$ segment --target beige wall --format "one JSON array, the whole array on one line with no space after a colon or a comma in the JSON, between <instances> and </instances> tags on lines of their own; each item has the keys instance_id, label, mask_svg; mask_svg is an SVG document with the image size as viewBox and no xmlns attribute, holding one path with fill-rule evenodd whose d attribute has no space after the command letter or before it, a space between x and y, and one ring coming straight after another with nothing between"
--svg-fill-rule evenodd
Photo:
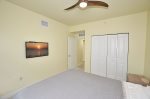
<instances>
[{"instance_id":1,"label":"beige wall","mask_svg":"<svg viewBox=\"0 0 150 99\"><path fill-rule=\"evenodd\" d=\"M79 38L77 40L77 65L80 66L82 59L82 55L81 42Z\"/></svg>"},{"instance_id":2,"label":"beige wall","mask_svg":"<svg viewBox=\"0 0 150 99\"><path fill-rule=\"evenodd\" d=\"M5 1L0 1L0 54L0 95L2 95L8 92L10 92L22 87L27 86L31 84L60 72L67 70L67 35L69 28L69 27L65 25L53 20L33 12L12 4ZM25 41L33 41L48 42L49 44L49 56L35 58L27 59L25 57ZM49 22L49 26L45 27L41 26L41 20L45 20ZM22 79L24 80L19 80L20 77L24 78Z\"/></svg>"},{"instance_id":3,"label":"beige wall","mask_svg":"<svg viewBox=\"0 0 150 99\"><path fill-rule=\"evenodd\" d=\"M150 78L150 11L149 9L148 18L147 30L147 34L146 45L146 49L145 62L145 72L144 72L146 77Z\"/></svg>"},{"instance_id":4,"label":"beige wall","mask_svg":"<svg viewBox=\"0 0 150 99\"><path fill-rule=\"evenodd\" d=\"M94 35L99 35L121 33L129 33L129 52L128 71L129 73L144 74L145 53L146 37L147 19L147 12L141 12L143 13L138 13L130 15L124 16L119 17L110 19L93 22L88 23L75 26L70 27L70 32L85 30L85 67L85 71L90 72L90 65L91 41L91 36Z\"/></svg>"},{"instance_id":5,"label":"beige wall","mask_svg":"<svg viewBox=\"0 0 150 99\"><path fill-rule=\"evenodd\" d=\"M78 55L78 66L83 66L84 64L84 55L83 57L84 53L84 39L83 38L79 38L78 41L78 53L77 51Z\"/></svg>"},{"instance_id":6,"label":"beige wall","mask_svg":"<svg viewBox=\"0 0 150 99\"><path fill-rule=\"evenodd\" d=\"M80 37L78 32L74 33L74 34L77 40L77 65L79 66L83 65L84 57L83 55L84 51L84 42L83 44L84 37Z\"/></svg>"},{"instance_id":7,"label":"beige wall","mask_svg":"<svg viewBox=\"0 0 150 99\"><path fill-rule=\"evenodd\" d=\"M22 8L2 0L0 0L0 43L1 47L0 48L0 96L7 93L29 85L36 82L53 75L63 71L67 69L67 35L69 28L65 25L53 20L33 12ZM150 27L149 29L150 23L148 26L148 33L147 40L146 42L147 22L147 12L141 12L143 13L132 14L134 15L123 16L115 18L93 22L88 23L70 27L70 32L85 30L86 35L85 38L85 71L90 72L90 68L91 36L93 35L97 35L121 33L129 33L129 64L128 62L129 68L129 73L143 74L147 75L149 78L150 74L149 70L150 68L149 62L150 56L150 46L148 42L150 42ZM25 41L34 41L49 42L49 56L27 59L25 57L25 44L24 46ZM44 27L40 25L41 20L45 20L49 22L49 27ZM145 64L145 73L144 70L144 62ZM150 20L150 14L149 17L149 22ZM22 80L19 79L21 76ZM144 51L146 47L146 52ZM146 62L145 60L146 57Z\"/></svg>"}]
</instances>

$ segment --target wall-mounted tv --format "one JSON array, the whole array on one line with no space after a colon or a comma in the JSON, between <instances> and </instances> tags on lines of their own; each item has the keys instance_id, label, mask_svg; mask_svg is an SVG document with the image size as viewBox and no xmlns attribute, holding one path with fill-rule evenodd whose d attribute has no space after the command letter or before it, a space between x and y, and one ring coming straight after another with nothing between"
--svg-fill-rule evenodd
<instances>
[{"instance_id":1,"label":"wall-mounted tv","mask_svg":"<svg viewBox=\"0 0 150 99\"><path fill-rule=\"evenodd\" d=\"M46 42L38 42L28 41L30 42L25 42L26 52L26 58L40 57L43 56L48 56L48 43Z\"/></svg>"}]
</instances>

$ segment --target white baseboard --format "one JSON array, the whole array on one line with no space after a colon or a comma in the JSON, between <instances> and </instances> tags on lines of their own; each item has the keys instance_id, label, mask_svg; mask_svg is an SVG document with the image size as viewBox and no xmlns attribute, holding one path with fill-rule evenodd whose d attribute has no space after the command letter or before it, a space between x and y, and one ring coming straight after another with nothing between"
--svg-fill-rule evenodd
<instances>
[{"instance_id":1,"label":"white baseboard","mask_svg":"<svg viewBox=\"0 0 150 99\"><path fill-rule=\"evenodd\" d=\"M9 93L0 97L0 99L12 99L12 98L16 93L20 91L21 90L17 90L17 91Z\"/></svg>"},{"instance_id":2,"label":"white baseboard","mask_svg":"<svg viewBox=\"0 0 150 99\"><path fill-rule=\"evenodd\" d=\"M49 78L50 77L52 77L60 73L62 72L60 72L58 73L57 73L48 77L46 77L42 78L44 79L38 80L32 83L21 88L12 92L8 93L4 95L0 96L0 99L12 99L12 97L20 91L28 87L40 82L44 80ZM63 72L66 70L62 71Z\"/></svg>"}]
</instances>

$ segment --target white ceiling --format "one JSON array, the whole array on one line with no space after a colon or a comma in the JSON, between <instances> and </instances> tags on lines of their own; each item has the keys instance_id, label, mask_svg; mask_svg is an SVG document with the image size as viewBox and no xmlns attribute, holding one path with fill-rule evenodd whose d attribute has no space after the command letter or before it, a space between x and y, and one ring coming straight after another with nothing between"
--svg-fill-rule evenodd
<instances>
[{"instance_id":1,"label":"white ceiling","mask_svg":"<svg viewBox=\"0 0 150 99\"><path fill-rule=\"evenodd\" d=\"M83 10L78 7L68 11L65 11L64 9L76 3L79 0L7 0L9 1L16 4L20 6L31 10L46 16L68 25L76 25L92 21L94 21L108 18L115 17L125 15L139 12L147 10L149 7L150 9L150 0L100 0L106 2L109 4L109 8L108 9L100 7L96 8L97 7L91 7Z\"/></svg>"}]
</instances>

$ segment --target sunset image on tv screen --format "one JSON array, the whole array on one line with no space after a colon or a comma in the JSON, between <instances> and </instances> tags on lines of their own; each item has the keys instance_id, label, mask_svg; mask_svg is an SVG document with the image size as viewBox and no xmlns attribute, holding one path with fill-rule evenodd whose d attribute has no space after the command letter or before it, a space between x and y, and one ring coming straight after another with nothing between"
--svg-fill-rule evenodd
<instances>
[{"instance_id":1,"label":"sunset image on tv screen","mask_svg":"<svg viewBox=\"0 0 150 99\"><path fill-rule=\"evenodd\" d=\"M42 42L26 42L26 58L38 57L43 56L48 56L48 43Z\"/></svg>"}]
</instances>

